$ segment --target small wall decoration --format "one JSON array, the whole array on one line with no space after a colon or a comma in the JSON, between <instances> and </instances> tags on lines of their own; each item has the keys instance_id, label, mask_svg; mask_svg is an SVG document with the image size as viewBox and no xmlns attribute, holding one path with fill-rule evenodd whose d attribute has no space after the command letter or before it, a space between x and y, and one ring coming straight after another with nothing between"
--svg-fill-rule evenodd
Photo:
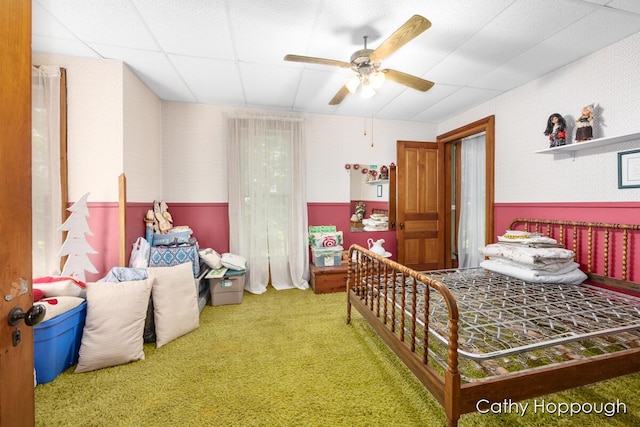
<instances>
[{"instance_id":1,"label":"small wall decoration","mask_svg":"<svg viewBox=\"0 0 640 427\"><path fill-rule=\"evenodd\" d=\"M618 155L618 189L629 188L640 188L640 150L631 150L633 151L619 152Z\"/></svg>"}]
</instances>

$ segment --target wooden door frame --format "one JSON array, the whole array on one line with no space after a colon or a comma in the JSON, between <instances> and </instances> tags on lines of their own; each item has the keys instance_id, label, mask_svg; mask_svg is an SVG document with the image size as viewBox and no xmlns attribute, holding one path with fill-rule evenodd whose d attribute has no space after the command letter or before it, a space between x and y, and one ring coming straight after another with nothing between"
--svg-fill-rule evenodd
<instances>
[{"instance_id":1,"label":"wooden door frame","mask_svg":"<svg viewBox=\"0 0 640 427\"><path fill-rule=\"evenodd\" d=\"M485 132L485 143L486 151L485 155L486 169L486 180L485 217L485 240L488 244L494 240L494 214L495 186L494 182L495 178L495 116L491 115L462 127L443 134L438 136L437 139L439 150L442 154L442 169L446 175L450 170L450 165L447 167L447 156L443 155L447 150L447 145L460 140L463 138L483 132ZM451 199L451 188L446 184L451 180L443 180L445 186L444 193L442 210L443 214L451 211L445 207ZM445 227L444 236L445 248L450 248L448 237L450 236L450 228ZM447 258L446 263L451 263L450 249L446 254Z\"/></svg>"}]
</instances>

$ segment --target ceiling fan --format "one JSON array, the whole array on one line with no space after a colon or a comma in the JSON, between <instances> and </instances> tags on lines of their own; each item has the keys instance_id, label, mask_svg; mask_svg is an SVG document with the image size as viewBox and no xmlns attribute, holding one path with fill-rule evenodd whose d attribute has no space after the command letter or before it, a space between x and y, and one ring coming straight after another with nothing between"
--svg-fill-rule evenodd
<instances>
[{"instance_id":1,"label":"ceiling fan","mask_svg":"<svg viewBox=\"0 0 640 427\"><path fill-rule=\"evenodd\" d=\"M353 53L349 62L323 58L294 55L289 54L284 57L285 61L320 64L352 69L357 74L346 81L344 85L329 102L330 106L340 104L347 94L356 92L359 86L363 97L369 97L374 95L376 89L380 88L386 79L423 92L428 90L435 84L430 81L392 69L380 69L382 60L428 29L431 25L430 21L419 15L414 15L400 27L375 50L367 48L367 36L364 36L364 48Z\"/></svg>"}]
</instances>

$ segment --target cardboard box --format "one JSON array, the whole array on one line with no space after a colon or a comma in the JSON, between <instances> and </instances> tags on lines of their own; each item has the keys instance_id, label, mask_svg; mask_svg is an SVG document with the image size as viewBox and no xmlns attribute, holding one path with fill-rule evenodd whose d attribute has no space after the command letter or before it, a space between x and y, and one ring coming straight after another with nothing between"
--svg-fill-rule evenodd
<instances>
[{"instance_id":1,"label":"cardboard box","mask_svg":"<svg viewBox=\"0 0 640 427\"><path fill-rule=\"evenodd\" d=\"M342 256L343 246L333 246L335 247L319 248L311 247L312 254L313 260L314 265L321 267L328 266L337 266L341 265L342 260Z\"/></svg>"},{"instance_id":2,"label":"cardboard box","mask_svg":"<svg viewBox=\"0 0 640 427\"><path fill-rule=\"evenodd\" d=\"M210 305L215 306L233 304L241 304L244 290L244 284L245 276L244 272L238 274L230 270L223 278L208 278L211 294L210 301Z\"/></svg>"},{"instance_id":3,"label":"cardboard box","mask_svg":"<svg viewBox=\"0 0 640 427\"><path fill-rule=\"evenodd\" d=\"M78 306L49 320L34 326L34 361L37 384L43 384L51 381L66 369L77 363L86 316L87 304L85 300Z\"/></svg>"}]
</instances>

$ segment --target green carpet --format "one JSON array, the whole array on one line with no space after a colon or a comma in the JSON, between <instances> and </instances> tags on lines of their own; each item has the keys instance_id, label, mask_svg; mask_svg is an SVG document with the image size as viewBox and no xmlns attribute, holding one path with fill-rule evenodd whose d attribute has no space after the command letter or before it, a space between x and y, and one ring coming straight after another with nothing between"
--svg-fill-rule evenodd
<instances>
[{"instance_id":1,"label":"green carpet","mask_svg":"<svg viewBox=\"0 0 640 427\"><path fill-rule=\"evenodd\" d=\"M200 328L156 350L153 344L145 344L146 360L78 375L70 368L53 381L36 387L36 425L41 426L369 426L440 426L445 424L444 411L415 378L371 330L355 311L351 326L345 323L345 293L317 295L310 290L276 291L271 288L264 295L253 295L245 292L242 304L205 308L201 316ZM551 414L531 409L525 414L471 414L462 416L459 426L582 426L599 424L610 426L640 426L640 374L572 391L545 397L544 402L623 402L628 412L608 417L603 414Z\"/></svg>"}]
</instances>

